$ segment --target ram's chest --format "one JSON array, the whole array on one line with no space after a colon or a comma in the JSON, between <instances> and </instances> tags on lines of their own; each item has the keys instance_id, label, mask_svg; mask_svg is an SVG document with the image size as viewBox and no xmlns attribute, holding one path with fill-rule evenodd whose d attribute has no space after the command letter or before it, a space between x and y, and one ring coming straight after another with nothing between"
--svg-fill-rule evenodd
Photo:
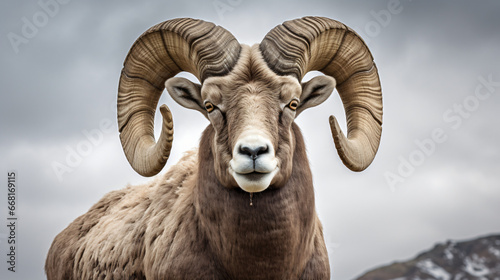
<instances>
[{"instance_id":1,"label":"ram's chest","mask_svg":"<svg viewBox=\"0 0 500 280\"><path fill-rule=\"evenodd\" d=\"M239 238L237 237L223 245L225 256L223 263L226 268L233 277L241 277L241 279L292 279L297 278L298 270L306 264L298 263L300 251L305 249L303 245L300 241L299 230L287 221L281 223L277 223L265 230L247 230L243 227L237 231Z\"/></svg>"},{"instance_id":2,"label":"ram's chest","mask_svg":"<svg viewBox=\"0 0 500 280\"><path fill-rule=\"evenodd\" d=\"M227 277L219 267L215 259L208 249L205 242L196 239L190 240L186 239L185 231L181 229L174 237L171 244L165 244L165 247L155 248L146 253L145 264L145 274L147 279L227 279ZM191 235L189 232L187 236Z\"/></svg>"}]
</instances>

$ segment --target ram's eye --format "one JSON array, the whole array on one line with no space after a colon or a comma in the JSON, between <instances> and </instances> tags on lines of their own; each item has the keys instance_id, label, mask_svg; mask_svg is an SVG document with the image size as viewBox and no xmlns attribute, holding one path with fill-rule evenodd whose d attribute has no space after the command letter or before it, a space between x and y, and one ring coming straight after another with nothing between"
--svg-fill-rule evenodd
<instances>
[{"instance_id":1,"label":"ram's eye","mask_svg":"<svg viewBox=\"0 0 500 280\"><path fill-rule=\"evenodd\" d=\"M299 102L296 100L292 100L288 105L289 108L294 111L298 108Z\"/></svg>"},{"instance_id":2,"label":"ram's eye","mask_svg":"<svg viewBox=\"0 0 500 280\"><path fill-rule=\"evenodd\" d=\"M206 103L205 101L205 108L208 113L212 112L213 111L215 107L212 103L207 101Z\"/></svg>"}]
</instances>

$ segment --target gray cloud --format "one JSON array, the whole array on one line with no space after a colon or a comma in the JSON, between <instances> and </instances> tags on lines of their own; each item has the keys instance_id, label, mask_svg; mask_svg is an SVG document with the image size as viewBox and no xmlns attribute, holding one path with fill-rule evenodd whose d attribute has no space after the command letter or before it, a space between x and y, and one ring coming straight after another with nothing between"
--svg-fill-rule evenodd
<instances>
[{"instance_id":1,"label":"gray cloud","mask_svg":"<svg viewBox=\"0 0 500 280\"><path fill-rule=\"evenodd\" d=\"M305 135L314 176L317 206L329 245L333 277L337 279L350 279L371 267L398 259L410 258L418 252L448 238L461 239L500 231L496 215L500 209L499 167L500 147L498 108L500 101L500 86L484 100L454 129L455 122L446 121L443 116L450 109L455 117L454 104L462 104L475 93L480 77L492 76L494 82L500 81L500 72L497 65L498 49L499 3L492 1L423 2L400 0L400 13L392 14L385 27L375 17L388 9L388 1L287 1L242 1L220 16L212 1L157 1L146 3L134 1L73 1L61 6L59 11L24 44L19 45L17 54L7 37L10 32L21 34L24 17L32 21L33 15L44 10L35 2L2 2L0 12L1 77L0 132L1 170L17 169L20 175L19 212L23 225L18 232L23 243L20 255L20 273L10 279L44 279L43 262L50 243L57 233L109 191L148 180L134 173L127 163L120 146L117 132L101 132L103 137L60 182L54 170L53 162L66 163L69 149L75 149L87 139L84 131L100 130L99 123L109 120L116 129L114 105L119 75L126 53L136 38L149 27L166 19L188 16L212 21L228 29L244 44L258 43L271 28L285 20L307 15L321 15L340 20L365 36L379 68L384 94L384 131L379 154L370 168L362 173L352 173L343 166L336 153L328 126L328 116L334 113L345 127L344 111L337 95L315 109L304 113L297 120ZM164 94L160 102L168 103L174 115L175 126L174 147L168 165L174 164L187 149L196 146L202 130L209 123L197 112L184 110ZM397 174L402 158L407 160L418 148L414 141L430 138L435 128L441 128L448 139L443 143L437 143L433 152L402 182L391 189L384 176L388 171ZM366 29L377 23L380 29ZM2 268L0 274L13 277Z\"/></svg>"}]
</instances>

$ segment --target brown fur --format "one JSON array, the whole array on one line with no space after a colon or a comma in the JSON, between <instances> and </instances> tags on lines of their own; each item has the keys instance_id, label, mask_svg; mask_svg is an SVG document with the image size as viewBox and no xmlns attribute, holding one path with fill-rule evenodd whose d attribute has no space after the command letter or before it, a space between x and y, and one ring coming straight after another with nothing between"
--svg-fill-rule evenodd
<instances>
[{"instance_id":1,"label":"brown fur","mask_svg":"<svg viewBox=\"0 0 500 280\"><path fill-rule=\"evenodd\" d=\"M253 196L254 206L249 206L249 194L235 188L223 188L215 177L211 145L214 137L213 127L208 127L203 134L199 153L190 152L166 173L150 184L135 186L109 193L85 214L78 218L56 237L50 249L46 264L47 279L329 279L329 265L320 222L315 212L312 179L302 137L297 126L293 125L296 147L293 159L293 172L286 186L281 188L273 188Z\"/></svg>"},{"instance_id":2,"label":"brown fur","mask_svg":"<svg viewBox=\"0 0 500 280\"><path fill-rule=\"evenodd\" d=\"M220 78L208 78L202 89L202 98L210 98L221 110L209 117L212 123L204 132L201 138L199 152L189 152L166 173L149 184L128 187L108 194L85 214L78 218L56 237L49 251L45 268L49 279L329 279L329 264L321 226L315 210L312 177L301 133L293 121L295 114L282 105L300 93L300 83L288 77L278 77L266 67L256 46L243 48L240 60L230 75ZM245 123L252 119L264 124L262 129L271 137L281 169L267 190L253 195L253 206L250 206L250 195L238 188L226 171L235 140L245 128Z\"/></svg>"}]
</instances>

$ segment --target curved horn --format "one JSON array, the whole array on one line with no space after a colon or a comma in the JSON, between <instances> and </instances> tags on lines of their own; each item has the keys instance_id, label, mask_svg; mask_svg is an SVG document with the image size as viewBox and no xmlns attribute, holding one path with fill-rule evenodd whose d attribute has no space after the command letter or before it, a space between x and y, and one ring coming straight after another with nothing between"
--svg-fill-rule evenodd
<instances>
[{"instance_id":1,"label":"curved horn","mask_svg":"<svg viewBox=\"0 0 500 280\"><path fill-rule=\"evenodd\" d=\"M142 34L132 46L124 62L119 84L117 107L118 122L121 142L126 156L133 169L143 176L151 176L157 174L164 166L169 156L173 137L173 127L172 116L167 106L163 104L160 109L163 117L162 131L157 144L154 138L154 119L157 103L164 89L164 82L183 70L192 73L202 82L208 77L224 75L231 71L239 56L240 46L236 39L226 30L209 22L185 18L166 21L154 26Z\"/></svg>"},{"instance_id":2,"label":"curved horn","mask_svg":"<svg viewBox=\"0 0 500 280\"><path fill-rule=\"evenodd\" d=\"M267 64L277 75L290 75L296 77L300 82L306 73L313 70L317 70L335 78L337 83L337 89L344 105L347 122L347 138L342 132L335 117L330 116L330 126L337 150L344 164L353 171L361 171L367 168L373 160L378 149L382 130L382 96L378 73L370 51L364 42L353 30L341 23L327 18L317 17L305 17L300 19L285 22L271 30L260 44L260 49Z\"/></svg>"}]
</instances>

